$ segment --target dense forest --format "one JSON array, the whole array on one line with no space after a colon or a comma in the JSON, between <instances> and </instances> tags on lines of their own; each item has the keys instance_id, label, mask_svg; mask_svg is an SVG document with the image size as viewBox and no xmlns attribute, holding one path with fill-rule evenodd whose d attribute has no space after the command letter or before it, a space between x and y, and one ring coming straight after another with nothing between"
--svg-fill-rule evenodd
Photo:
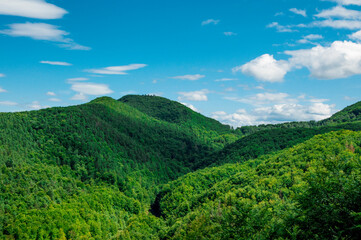
<instances>
[{"instance_id":1,"label":"dense forest","mask_svg":"<svg viewBox=\"0 0 361 240\"><path fill-rule=\"evenodd\" d=\"M0 114L0 239L227 239L361 239L361 103L357 103L320 122L302 122L245 127L234 129L193 111L180 103L160 97L129 95L116 100L106 96L78 106L50 108L37 111Z\"/></svg>"}]
</instances>

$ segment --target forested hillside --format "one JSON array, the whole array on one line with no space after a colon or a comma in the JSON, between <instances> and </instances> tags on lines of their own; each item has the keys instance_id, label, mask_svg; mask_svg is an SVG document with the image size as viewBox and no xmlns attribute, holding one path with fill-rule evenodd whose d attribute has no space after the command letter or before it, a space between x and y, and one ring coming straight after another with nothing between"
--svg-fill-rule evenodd
<instances>
[{"instance_id":1,"label":"forested hillside","mask_svg":"<svg viewBox=\"0 0 361 240\"><path fill-rule=\"evenodd\" d=\"M99 98L87 104L64 108L53 108L37 111L0 114L0 126L1 206L0 210L1 236L12 236L18 239L50 238L55 239L61 235L60 228L73 238L83 236L87 239L90 235L98 239L103 239L114 235L124 224L127 218L133 214L146 211L154 197L159 185L189 172L195 159L201 158L213 150L193 134L169 123L152 118L127 105L109 98ZM60 216L64 216L66 220L62 221Z\"/></svg>"},{"instance_id":2,"label":"forested hillside","mask_svg":"<svg viewBox=\"0 0 361 240\"><path fill-rule=\"evenodd\" d=\"M308 126L299 127L301 123L277 125L265 129L241 133L191 110L179 103L155 96L126 96L118 101L107 97L99 98L85 104L62 108L52 108L36 111L0 114L0 239L331 239L358 239L361 235L360 205L361 185L361 123L358 116L360 104L352 105L324 122L310 122Z\"/></svg>"},{"instance_id":3,"label":"forested hillside","mask_svg":"<svg viewBox=\"0 0 361 240\"><path fill-rule=\"evenodd\" d=\"M166 239L359 239L361 235L361 204L359 200L361 196L361 147L361 132L340 131L317 136L303 143L275 154L265 156L239 164L235 164L201 170L187 175L164 186L160 203L160 210L169 227L165 233Z\"/></svg>"},{"instance_id":4,"label":"forested hillside","mask_svg":"<svg viewBox=\"0 0 361 240\"><path fill-rule=\"evenodd\" d=\"M238 139L241 135L239 131L234 131L230 126L221 124L221 123L211 118L206 117L197 112L194 111L180 103L162 97L149 95L126 95L118 100L125 103L154 118L172 123L178 124L186 129L190 130L194 133L201 139L217 148L221 149L227 144L231 143Z\"/></svg>"}]
</instances>

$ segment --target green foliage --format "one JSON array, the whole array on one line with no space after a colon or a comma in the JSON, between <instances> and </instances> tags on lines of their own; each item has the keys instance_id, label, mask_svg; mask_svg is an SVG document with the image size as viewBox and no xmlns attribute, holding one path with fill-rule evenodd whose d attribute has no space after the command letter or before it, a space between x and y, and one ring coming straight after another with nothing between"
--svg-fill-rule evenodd
<instances>
[{"instance_id":1,"label":"green foliage","mask_svg":"<svg viewBox=\"0 0 361 240\"><path fill-rule=\"evenodd\" d=\"M316 135L344 129L356 131L361 131L361 122L356 121L351 123L344 123L331 126L327 126L310 128L279 128L259 131L244 137L231 144L228 145L221 150L213 153L198 161L196 165L199 168L210 166L218 166L227 163L245 162L250 159L254 159L260 156L281 150L303 142L311 138Z\"/></svg>"},{"instance_id":2,"label":"green foliage","mask_svg":"<svg viewBox=\"0 0 361 240\"><path fill-rule=\"evenodd\" d=\"M361 132L342 131L330 132L343 129L360 131L359 104L351 106L325 121L315 122L287 123L280 125L265 125L234 130L191 110L179 103L152 96L126 96L119 101L106 97L96 99L86 104L64 108L53 108L37 111L14 113L0 113L0 239L217 239L359 239L361 235L361 190Z\"/></svg>"},{"instance_id":3,"label":"green foliage","mask_svg":"<svg viewBox=\"0 0 361 240\"><path fill-rule=\"evenodd\" d=\"M169 226L166 236L170 239L191 239L195 236L206 239L328 239L359 239L361 233L360 224L361 205L359 201L361 192L360 188L361 172L361 132L340 131L317 136L303 143L275 154L262 157L242 163L201 170L187 175L173 182L166 186L164 195L160 201L161 211ZM225 173L230 172L229 168L233 168L229 177ZM198 187L199 178L201 182L202 187Z\"/></svg>"},{"instance_id":4,"label":"green foliage","mask_svg":"<svg viewBox=\"0 0 361 240\"><path fill-rule=\"evenodd\" d=\"M117 234L119 230L125 228L127 220L132 216L148 210L150 204L154 198L160 184L168 182L190 171L195 159L202 158L213 150L190 132L184 130L177 125L155 119L127 105L109 98L99 98L87 104L64 108L54 108L29 112L0 114L0 126L1 208L1 225L0 238L5 236L20 239L55 239L61 237L60 227L67 238L78 239L106 239Z\"/></svg>"},{"instance_id":5,"label":"green foliage","mask_svg":"<svg viewBox=\"0 0 361 240\"><path fill-rule=\"evenodd\" d=\"M240 137L240 134L234 131L230 126L221 124L221 123L211 118L206 117L192 110L180 103L175 101L172 101L162 97L147 95L127 95L118 100L129 105L148 115L157 119L180 125L185 129L188 129L206 143L214 148L220 149L226 145L235 141Z\"/></svg>"},{"instance_id":6,"label":"green foliage","mask_svg":"<svg viewBox=\"0 0 361 240\"><path fill-rule=\"evenodd\" d=\"M237 132L242 135L247 135L255 133L259 131L269 130L274 129L278 129L301 128L310 128L326 126L331 126L336 124L347 123L353 122L361 120L361 101L347 107L341 111L338 112L329 118L320 121L296 122L289 122L278 124L263 124L256 126L244 126L236 129L236 133Z\"/></svg>"}]
</instances>

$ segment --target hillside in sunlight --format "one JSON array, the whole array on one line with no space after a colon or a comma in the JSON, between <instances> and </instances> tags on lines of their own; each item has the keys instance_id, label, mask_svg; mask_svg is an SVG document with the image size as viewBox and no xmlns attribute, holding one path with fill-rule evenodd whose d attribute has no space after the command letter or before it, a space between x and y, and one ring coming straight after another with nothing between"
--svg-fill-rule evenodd
<instances>
[{"instance_id":1,"label":"hillside in sunlight","mask_svg":"<svg viewBox=\"0 0 361 240\"><path fill-rule=\"evenodd\" d=\"M357 239L360 235L361 206L358 200L361 195L361 147L361 123L358 118L359 104L353 105L324 121L305 123L290 123L252 131L242 133L193 111L182 104L161 97L129 95L117 100L107 97L98 98L88 103L76 106L51 108L35 111L0 114L0 239L215 239L326 239L330 236L336 239Z\"/></svg>"}]
</instances>

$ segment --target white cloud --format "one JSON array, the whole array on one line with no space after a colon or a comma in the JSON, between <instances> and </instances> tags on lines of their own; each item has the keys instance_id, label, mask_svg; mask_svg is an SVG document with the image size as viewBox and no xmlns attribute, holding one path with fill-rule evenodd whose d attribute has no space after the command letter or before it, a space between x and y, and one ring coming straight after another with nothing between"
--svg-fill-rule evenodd
<instances>
[{"instance_id":1,"label":"white cloud","mask_svg":"<svg viewBox=\"0 0 361 240\"><path fill-rule=\"evenodd\" d=\"M334 2L335 2L341 5L354 5L361 6L361 0L328 0Z\"/></svg>"},{"instance_id":2,"label":"white cloud","mask_svg":"<svg viewBox=\"0 0 361 240\"><path fill-rule=\"evenodd\" d=\"M66 80L69 82L82 81L86 81L90 79L82 77L81 77L77 78L70 78Z\"/></svg>"},{"instance_id":3,"label":"white cloud","mask_svg":"<svg viewBox=\"0 0 361 240\"><path fill-rule=\"evenodd\" d=\"M104 95L109 94L114 92L110 89L109 90L109 86L105 84L91 83L79 83L77 82L72 84L71 89L74 91L84 95Z\"/></svg>"},{"instance_id":4,"label":"white cloud","mask_svg":"<svg viewBox=\"0 0 361 240\"><path fill-rule=\"evenodd\" d=\"M361 30L359 31L358 31L350 35L348 35L349 38L353 40L360 41L361 41Z\"/></svg>"},{"instance_id":5,"label":"white cloud","mask_svg":"<svg viewBox=\"0 0 361 240\"><path fill-rule=\"evenodd\" d=\"M72 65L71 63L56 61L40 61L40 63L45 64L53 65L66 66L72 66Z\"/></svg>"},{"instance_id":6,"label":"white cloud","mask_svg":"<svg viewBox=\"0 0 361 240\"><path fill-rule=\"evenodd\" d=\"M62 30L59 30L57 26L52 25L44 23L32 23L28 22L19 24L21 23L10 24L9 26L10 28L5 30L1 30L0 33L16 37L28 37L32 38L36 40L43 40L61 42L65 41L65 36L70 34Z\"/></svg>"},{"instance_id":7,"label":"white cloud","mask_svg":"<svg viewBox=\"0 0 361 240\"><path fill-rule=\"evenodd\" d=\"M310 27L329 27L337 29L348 29L350 30L361 29L361 21L355 20L336 20L326 19L328 20L319 21L315 21L308 25Z\"/></svg>"},{"instance_id":8,"label":"white cloud","mask_svg":"<svg viewBox=\"0 0 361 240\"><path fill-rule=\"evenodd\" d=\"M54 98L50 98L49 101L56 102L60 102L61 100L62 99Z\"/></svg>"},{"instance_id":9,"label":"white cloud","mask_svg":"<svg viewBox=\"0 0 361 240\"><path fill-rule=\"evenodd\" d=\"M236 36L237 34L238 33L230 32L224 32L224 35L227 36Z\"/></svg>"},{"instance_id":10,"label":"white cloud","mask_svg":"<svg viewBox=\"0 0 361 240\"><path fill-rule=\"evenodd\" d=\"M27 107L33 110L38 110L40 109L49 108L49 106L45 106L41 105L39 101L33 101L32 103L27 105Z\"/></svg>"},{"instance_id":11,"label":"white cloud","mask_svg":"<svg viewBox=\"0 0 361 240\"><path fill-rule=\"evenodd\" d=\"M341 6L336 6L333 8L324 10L314 16L321 18L334 18L353 19L361 19L361 12L359 11L347 9Z\"/></svg>"},{"instance_id":12,"label":"white cloud","mask_svg":"<svg viewBox=\"0 0 361 240\"><path fill-rule=\"evenodd\" d=\"M266 82L282 82L284 77L290 69L288 62L282 60L278 61L274 59L273 55L265 54L241 66L233 68L233 72L242 71L242 73L249 75L261 81Z\"/></svg>"},{"instance_id":13,"label":"white cloud","mask_svg":"<svg viewBox=\"0 0 361 240\"><path fill-rule=\"evenodd\" d=\"M71 40L69 43L61 44L59 44L60 47L65 48L71 50L82 50L86 51L91 50L91 48L86 46L81 45L76 43Z\"/></svg>"},{"instance_id":14,"label":"white cloud","mask_svg":"<svg viewBox=\"0 0 361 240\"><path fill-rule=\"evenodd\" d=\"M7 92L6 90L0 87L0 93Z\"/></svg>"},{"instance_id":15,"label":"white cloud","mask_svg":"<svg viewBox=\"0 0 361 240\"><path fill-rule=\"evenodd\" d=\"M292 57L289 60L290 64L295 67L307 67L311 73L311 76L320 79L331 79L344 78L361 73L361 44L348 41L334 41L330 47L316 46L315 48L284 52Z\"/></svg>"},{"instance_id":16,"label":"white cloud","mask_svg":"<svg viewBox=\"0 0 361 240\"><path fill-rule=\"evenodd\" d=\"M221 20L209 19L204 21L200 24L203 26L205 25L212 24L217 25L220 21Z\"/></svg>"},{"instance_id":17,"label":"white cloud","mask_svg":"<svg viewBox=\"0 0 361 240\"><path fill-rule=\"evenodd\" d=\"M345 95L344 100L349 101L357 101L357 98L355 97L346 96Z\"/></svg>"},{"instance_id":18,"label":"white cloud","mask_svg":"<svg viewBox=\"0 0 361 240\"><path fill-rule=\"evenodd\" d=\"M219 82L230 81L235 81L239 79L236 78L223 78L215 80L215 82Z\"/></svg>"},{"instance_id":19,"label":"white cloud","mask_svg":"<svg viewBox=\"0 0 361 240\"><path fill-rule=\"evenodd\" d=\"M222 111L220 111L213 113L213 115L211 117L226 124L228 124L237 127L253 125L256 125L261 124L258 121L257 117L247 113L243 112L238 113L238 112L232 114L228 114Z\"/></svg>"},{"instance_id":20,"label":"white cloud","mask_svg":"<svg viewBox=\"0 0 361 240\"><path fill-rule=\"evenodd\" d=\"M70 34L65 31L59 29L59 27L54 25L43 23L32 23L28 22L26 23L17 23L9 25L9 29L1 30L0 29L0 33L3 34L15 37L29 37L35 40L40 40L51 41L61 43L63 43L58 46L73 50L90 50L89 47L78 45L80 44L75 43L73 39L68 38L64 37Z\"/></svg>"},{"instance_id":21,"label":"white cloud","mask_svg":"<svg viewBox=\"0 0 361 240\"><path fill-rule=\"evenodd\" d=\"M198 91L185 92L181 92L177 93L180 95L178 98L179 101L187 100L192 101L208 101L208 99L207 95L209 92L209 90L205 89Z\"/></svg>"},{"instance_id":22,"label":"white cloud","mask_svg":"<svg viewBox=\"0 0 361 240\"><path fill-rule=\"evenodd\" d=\"M50 91L46 93L46 95L51 96L55 96L57 95L53 92Z\"/></svg>"},{"instance_id":23,"label":"white cloud","mask_svg":"<svg viewBox=\"0 0 361 240\"><path fill-rule=\"evenodd\" d=\"M0 77L5 77L5 74L0 73Z\"/></svg>"},{"instance_id":24,"label":"white cloud","mask_svg":"<svg viewBox=\"0 0 361 240\"><path fill-rule=\"evenodd\" d=\"M194 111L196 112L200 112L199 111L195 106L194 108L194 105L186 103L180 102L182 104Z\"/></svg>"},{"instance_id":25,"label":"white cloud","mask_svg":"<svg viewBox=\"0 0 361 240\"><path fill-rule=\"evenodd\" d=\"M302 39L298 40L298 42L303 44L306 43L313 43L310 41L313 41L323 39L323 36L318 34L310 34L308 35L303 37Z\"/></svg>"},{"instance_id":26,"label":"white cloud","mask_svg":"<svg viewBox=\"0 0 361 240\"><path fill-rule=\"evenodd\" d=\"M277 28L275 29L279 32L292 32L296 31L292 29L292 26L285 26L281 25L277 22L273 22L267 25L268 28Z\"/></svg>"},{"instance_id":27,"label":"white cloud","mask_svg":"<svg viewBox=\"0 0 361 240\"><path fill-rule=\"evenodd\" d=\"M92 69L84 70L87 72L99 74L114 75L123 75L127 74L126 71L135 70L146 67L148 65L144 64L129 64L131 65L119 66L115 66L107 67L99 69Z\"/></svg>"},{"instance_id":28,"label":"white cloud","mask_svg":"<svg viewBox=\"0 0 361 240\"><path fill-rule=\"evenodd\" d=\"M303 10L295 8L292 8L288 10L298 15L300 15L304 17L308 17L307 16L306 10Z\"/></svg>"},{"instance_id":29,"label":"white cloud","mask_svg":"<svg viewBox=\"0 0 361 240\"><path fill-rule=\"evenodd\" d=\"M198 80L205 77L205 75L197 74L194 75L188 75L178 76L172 77L170 78L175 79L188 80L193 81Z\"/></svg>"},{"instance_id":30,"label":"white cloud","mask_svg":"<svg viewBox=\"0 0 361 240\"><path fill-rule=\"evenodd\" d=\"M222 111L213 113L212 117L222 122L238 127L249 125L253 125L266 124L272 123L272 124L285 122L296 121L307 121L314 120L318 121L330 117L334 112L334 105L330 105L322 103L313 103L309 105L303 105L295 103L285 103L281 104L278 104L271 106L254 108L251 112L241 109L235 113L229 114Z\"/></svg>"},{"instance_id":31,"label":"white cloud","mask_svg":"<svg viewBox=\"0 0 361 240\"><path fill-rule=\"evenodd\" d=\"M82 93L79 93L75 95L70 99L73 100L86 101L87 100L87 96L86 95Z\"/></svg>"},{"instance_id":32,"label":"white cloud","mask_svg":"<svg viewBox=\"0 0 361 240\"><path fill-rule=\"evenodd\" d=\"M61 8L47 2L43 0L0 0L0 14L5 15L9 15L25 17L43 19L58 19L63 17L67 12L67 11Z\"/></svg>"},{"instance_id":33,"label":"white cloud","mask_svg":"<svg viewBox=\"0 0 361 240\"><path fill-rule=\"evenodd\" d=\"M13 106L18 105L18 103L10 101L0 101L0 105L5 106Z\"/></svg>"}]
</instances>

